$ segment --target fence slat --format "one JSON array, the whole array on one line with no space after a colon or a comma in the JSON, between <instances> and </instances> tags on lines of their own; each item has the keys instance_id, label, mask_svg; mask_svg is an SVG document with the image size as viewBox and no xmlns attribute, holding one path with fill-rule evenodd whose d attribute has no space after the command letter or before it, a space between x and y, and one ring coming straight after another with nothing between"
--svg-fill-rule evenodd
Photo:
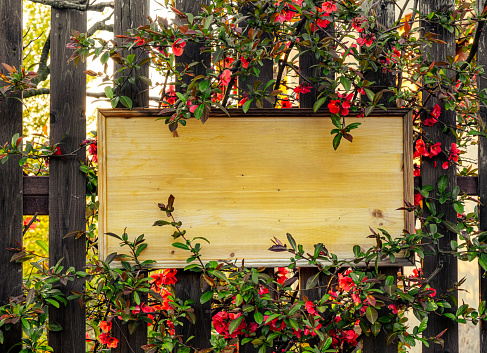
<instances>
[{"instance_id":1,"label":"fence slat","mask_svg":"<svg viewBox=\"0 0 487 353\"><path fill-rule=\"evenodd\" d=\"M447 290L453 288L458 279L458 266L456 257L449 255L443 255L440 260L435 256L426 256L423 262L424 275L428 277L438 267L442 267L437 274L431 279L430 284L439 293L447 293ZM424 337L436 336L445 329L449 329L442 337L445 341L445 349L436 344L430 344L429 348L423 345L423 353L446 351L453 353L458 352L458 324L441 316L430 315L427 328L423 333ZM438 62L446 59L447 55L454 57L456 52L455 35L438 24L426 21L422 21L420 26L425 27L424 32L431 32L439 35L435 38L443 41L448 44L432 43L431 48L425 48L425 60ZM454 166L450 166L447 170L443 170L442 165L447 159L446 155L440 154L435 159L423 158L421 165L422 185L431 185L436 189L432 192L437 193L437 180L442 175L446 175L448 179L448 186L447 191L451 191L456 184L456 170ZM450 149L452 143L456 142L455 136L451 133L442 133L443 124L437 124L431 127L423 126L423 135L434 143L441 142L442 149ZM436 103L440 104L442 112L438 120L450 126L456 126L456 113L450 110L446 111L444 105L435 97L428 97L428 93L423 93L424 107L431 111ZM442 9L454 8L454 0L430 0L420 2L420 13L430 13ZM444 227L439 225L440 232L445 236L439 240L439 248L451 252L450 240L457 240L457 235ZM444 220L457 223L457 214L449 203L442 204L436 203L437 213L444 213ZM453 307L447 311L455 313L457 307ZM452 292L448 294L457 298L457 293ZM428 114L424 113L421 119L425 120ZM427 215L426 206L423 212Z\"/></svg>"},{"instance_id":2,"label":"fence slat","mask_svg":"<svg viewBox=\"0 0 487 353\"><path fill-rule=\"evenodd\" d=\"M383 328L375 338L372 334L363 338L362 345L362 351L365 353L373 353L377 352L392 353L398 352L398 345L397 341L393 342L389 345L386 344L387 335L391 330L387 332ZM395 78L391 72L383 72L379 65L378 69L375 71L371 69L367 70L364 75L365 79L375 83L369 88L374 92L379 92L395 85ZM380 0L377 5L376 10L378 24L386 28L393 28L395 19L395 2L388 0ZM395 102L389 102L389 98L394 94L392 92L384 91L380 103L387 107L391 108L395 107ZM397 267L383 267L380 272L388 276L392 276L397 279ZM379 315L386 315L388 311L387 307L380 310ZM391 46L395 43L388 43ZM371 1L368 6L372 5Z\"/></svg>"},{"instance_id":3,"label":"fence slat","mask_svg":"<svg viewBox=\"0 0 487 353\"><path fill-rule=\"evenodd\" d=\"M211 327L211 300L204 304L200 304L201 291L200 288L200 274L194 272L178 270L177 277L178 281L175 285L175 291L176 297L185 300L191 299L195 302L192 305L196 319L195 326L186 320L181 328L179 325L176 329L176 333L182 336L184 342L191 336L195 337L188 343L192 346L199 349L210 347ZM210 53L201 53L201 44L187 41L183 54L175 59L177 66L186 63L197 62L202 63L192 67L194 76L184 75L183 82L187 84L196 76L200 74L206 74L206 69L211 70L211 58ZM176 9L184 13L198 13L201 9L200 4L209 4L209 0L199 1L175 0ZM177 204L177 199L178 195L175 195ZM182 66L178 66L180 71Z\"/></svg>"},{"instance_id":4,"label":"fence slat","mask_svg":"<svg viewBox=\"0 0 487 353\"><path fill-rule=\"evenodd\" d=\"M487 231L487 140L484 136L479 136L478 144L478 192L480 204L479 205L479 230L483 231ZM477 64L485 67L487 64L487 37L484 26L484 30L481 35L478 48L477 57ZM479 292L481 301L487 301L487 277L483 278L484 270L479 267ZM483 321L479 322L480 328L480 347L481 353L487 353L487 324ZM484 127L487 126L487 108L481 103L480 108L479 115ZM484 75L479 75L478 80L478 88L480 91L487 88L487 80ZM483 9L484 4L480 2L479 8Z\"/></svg>"},{"instance_id":5,"label":"fence slat","mask_svg":"<svg viewBox=\"0 0 487 353\"><path fill-rule=\"evenodd\" d=\"M238 78L238 86L241 91L248 92L253 90L254 83L258 81L262 82L261 86L257 89L262 89L267 82L273 79L273 60L267 59L262 60L262 66L256 65L260 72L258 76L250 75L247 77L240 75ZM250 3L242 6L242 13L244 16L248 14L251 15L254 13L254 6ZM275 106L264 99L263 102L263 108L272 108ZM243 21L239 24L245 29L248 25L248 21ZM263 33L261 39L262 41L267 37L268 39L268 33ZM255 100L251 103L250 108L256 108ZM275 85L271 85L267 91L271 91ZM248 34L248 29L244 32L244 36ZM249 85L252 89L249 89Z\"/></svg>"},{"instance_id":6,"label":"fence slat","mask_svg":"<svg viewBox=\"0 0 487 353\"><path fill-rule=\"evenodd\" d=\"M23 211L22 188L22 168L18 163L19 158L13 158L0 167L0 179L2 183L0 190L0 232L3 246L0 250L0 267L2 271L2 284L0 288L0 305L8 304L9 298L21 295L22 291L22 264L11 263L10 259L14 252L6 251L7 247L17 248L16 240L22 245L22 221ZM0 59L0 63L6 63L19 69L22 64L23 45L22 40L22 0L6 0L0 2ZM8 99L0 102L0 144L10 141L15 133L22 134L22 103L15 99ZM21 339L22 331L19 324L6 333L4 343L0 347L0 352L7 352L12 345ZM20 352L21 347L17 346L9 352ZM9 74L4 68L0 66L2 74Z\"/></svg>"},{"instance_id":7,"label":"fence slat","mask_svg":"<svg viewBox=\"0 0 487 353\"><path fill-rule=\"evenodd\" d=\"M75 64L67 62L72 53L66 46L74 29L86 33L87 17L86 12L51 8L51 89L50 102L51 106L50 117L51 138L52 142L60 142L61 153L71 152L79 148L80 143L86 138L86 84L85 65L80 63L76 69ZM72 266L78 271L85 267L85 236L78 239L71 237L64 239L65 234L74 231L85 230L85 214L86 180L85 175L81 172L79 159L85 160L85 150L81 149L74 156L51 158L50 163L49 192L49 265L54 266L61 258L65 270ZM80 306L77 301L71 301L57 309L51 306L49 312L51 322L58 322L64 330L57 332L49 332L49 344L56 352L85 353L85 308ZM85 283L83 279L79 279L74 282L70 282L65 286L60 285L59 289L69 296L72 290L83 293Z\"/></svg>"},{"instance_id":8,"label":"fence slat","mask_svg":"<svg viewBox=\"0 0 487 353\"><path fill-rule=\"evenodd\" d=\"M149 0L119 0L115 1L114 16L114 35L127 35L128 30L139 26L148 23L147 16L150 11L150 5ZM147 326L144 322L140 322L131 334L129 326L115 317L112 331L112 335L119 340L118 346L111 351L114 353L141 353L145 351L140 347L147 344ZM133 108L149 107L149 94L148 85L137 78L134 85L126 81L120 90L120 94L130 97L133 103ZM149 77L149 66L146 64L131 74L132 77L139 76ZM139 293L141 302L147 302L148 298L146 294ZM135 52L137 60L148 57L148 55ZM128 71L125 71L114 74L117 78L128 75ZM124 299L134 303L133 296L126 296ZM125 57L130 53L124 52L121 55ZM115 65L114 69L115 71L121 66ZM123 107L120 103L118 107ZM129 79L126 76L125 80Z\"/></svg>"},{"instance_id":9,"label":"fence slat","mask_svg":"<svg viewBox=\"0 0 487 353\"><path fill-rule=\"evenodd\" d=\"M148 24L147 16L149 15L150 7L149 0L115 0L114 17L114 35L127 35L127 30L139 27L141 25ZM147 64L134 72L130 75L126 70L115 74L116 79L124 76L125 83L120 90L120 94L131 98L134 108L148 107L149 103L149 94L148 85L139 79L136 79L135 84L132 84L127 81L129 77L144 76L149 78L149 65ZM135 54L138 61L148 57L148 54L138 50ZM126 57L129 53L125 51L121 53L122 57ZM121 66L116 64L114 70L117 71ZM117 39L121 43L124 39ZM120 109L125 106L119 105Z\"/></svg>"}]
</instances>

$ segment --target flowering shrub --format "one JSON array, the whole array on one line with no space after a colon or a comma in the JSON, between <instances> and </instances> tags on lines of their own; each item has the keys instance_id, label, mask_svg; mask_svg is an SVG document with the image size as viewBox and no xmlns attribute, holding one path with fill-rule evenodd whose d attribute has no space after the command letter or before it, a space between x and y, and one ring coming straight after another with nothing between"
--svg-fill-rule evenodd
<instances>
[{"instance_id":1,"label":"flowering shrub","mask_svg":"<svg viewBox=\"0 0 487 353\"><path fill-rule=\"evenodd\" d=\"M183 13L171 7L176 19L156 18L120 37L121 42L93 38L75 31L67 47L74 51L71 59L76 63L94 56L104 65L111 59L121 66L121 71L130 72L144 65L151 65L167 79L159 85L161 112L170 114L165 120L172 132L192 118L205 122L213 110L240 106L245 112L254 104L261 108L265 100L276 107L291 108L300 96L316 92L315 112L327 106L333 125L333 147L338 148L342 139L353 141L352 130L359 128L360 122L346 122L368 116L373 109L386 109L387 102L414 112L415 133L414 152L416 177L421 174L420 162L428 161L444 169L462 166L462 155L474 136L486 137L477 115L480 105L486 103L485 96L477 87L476 80L485 71L462 51L475 54L475 25L485 21L485 11L477 16L469 4L422 13L416 12L407 19L399 19L392 28L381 28L374 10L362 10L360 2L292 0L240 2L215 0L195 14ZM270 250L290 253L289 266L269 275L262 269L239 267L232 263L201 262L201 245L187 238L172 215L174 199L158 206L172 219L156 221L155 226L175 226L175 247L189 249L187 270L200 272L206 286L200 302L212 301L214 335L211 342L213 351L233 352L240 345L254 345L263 353L268 347L275 351L352 352L363 337L385 332L388 343L399 342L405 347L414 346L417 342L442 344L443 331L431 337L423 337L430 315L440 315L460 323L485 321L485 301L474 309L465 304L452 311L457 306L446 293L438 293L429 284L436 272L426 278L418 268L412 276L384 276L378 265L384 258L394 262L397 256L453 255L465 261L478 260L481 267L487 271L487 250L483 233L475 231L477 213L464 214L463 197L457 185L448 191L448 179L442 175L435 186L425 185L416 188L413 204L406 204L404 209L414 212L421 226L415 233L392 236L384 229L370 230L378 245L367 250L355 245L353 259L342 260L327 251L325 244L316 244L315 249L304 249L288 234L286 244L276 238ZM19 245L14 251L12 261L32 261L34 271L25 277L23 294L0 308L0 342L13 325L20 322L26 334L21 343L26 353L49 349L44 333L63 329L57 323L48 321L48 305L59 307L72 299L87 307L87 351L98 352L115 347L120 343L112 335L114 325L128 325L132 332L139 325L149 325L149 342L143 347L146 352L175 351L186 353L198 348L180 339L176 329L196 319L190 301L183 301L173 296L178 274L171 269L151 274L151 261L140 262L138 258L147 245L142 234L130 242L128 234L114 235L128 255L112 254L103 261L98 259L96 227L97 208L96 191L97 140L95 135L80 143L80 148L88 148L89 158L79 167L87 176L88 265L85 271L64 268L61 262L50 268L43 258ZM20 155L22 165L30 159L46 161L74 154L61 148L59 141L30 142L17 135L0 147L0 159L4 164L11 155ZM437 24L463 40L458 57L435 62L424 53L433 45L444 45L435 33L419 34L425 24ZM16 93L33 88L34 73L4 64L6 71L0 78L6 84L0 91L0 99L15 98ZM131 99L120 94L122 86L138 80L151 84L147 77L115 79L110 75L87 70L87 75L103 77L111 85L105 88L106 96L113 106L132 107ZM212 53L212 61L196 76L198 62L181 65L179 61L189 47L188 43L199 43L202 52ZM246 85L246 78L258 77L265 59L277 64L276 79ZM77 276L86 278L87 290L65 297L55 286L73 281ZM297 64L298 55L313 53L316 60L316 75L307 78ZM426 132L432 127L456 133L457 141L444 147ZM435 204L449 204L458 214L458 223L445 222ZM319 276L328 277L321 298L312 301L301 293L317 287ZM297 262L318 268L318 273L305 283L297 283L300 269ZM391 85L377 89L369 74L391 74ZM459 240L451 240L451 250L440 249L439 242L446 230L457 234ZM421 322L408 332L407 312L412 312ZM445 124L446 111L455 112L457 125ZM294 86L285 80L285 73L300 80ZM473 175L472 167L464 166L463 175ZM35 218L25 224L26 230L33 226Z\"/></svg>"}]
</instances>

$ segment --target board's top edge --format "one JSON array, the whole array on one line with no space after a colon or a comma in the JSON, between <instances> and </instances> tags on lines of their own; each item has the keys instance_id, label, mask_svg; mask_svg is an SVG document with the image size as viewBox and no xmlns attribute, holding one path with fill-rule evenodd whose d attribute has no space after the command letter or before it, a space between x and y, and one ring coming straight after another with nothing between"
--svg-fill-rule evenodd
<instances>
[{"instance_id":1,"label":"board's top edge","mask_svg":"<svg viewBox=\"0 0 487 353\"><path fill-rule=\"evenodd\" d=\"M249 118L256 117L297 117L301 118L312 117L330 117L331 113L327 110L320 110L315 113L312 108L296 108L280 109L269 108L265 109L249 109L245 114L242 109L227 109L230 117L245 117ZM161 109L150 108L134 109L107 109L98 109L98 112L105 117L117 117L121 118L142 117L149 117L160 118L170 116L175 112L169 111L161 113ZM371 112L367 117L403 117L408 115L411 111L410 109L400 108L388 108L388 110L376 109ZM210 114L210 117L228 117L226 113L221 110L213 109ZM350 114L347 118L355 118L354 114Z\"/></svg>"}]
</instances>

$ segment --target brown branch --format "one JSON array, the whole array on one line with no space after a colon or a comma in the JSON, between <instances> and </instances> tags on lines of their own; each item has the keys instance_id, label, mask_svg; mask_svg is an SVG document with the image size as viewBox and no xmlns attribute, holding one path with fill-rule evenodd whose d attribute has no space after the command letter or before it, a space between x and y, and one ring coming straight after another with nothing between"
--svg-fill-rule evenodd
<instances>
[{"instance_id":1,"label":"brown branch","mask_svg":"<svg viewBox=\"0 0 487 353\"><path fill-rule=\"evenodd\" d=\"M114 1L95 4L86 6L88 5L85 3L76 3L66 0L62 1L58 0L28 0L32 2L50 6L54 8L61 9L72 9L82 11L94 11L103 12L107 8L114 8Z\"/></svg>"},{"instance_id":2,"label":"brown branch","mask_svg":"<svg viewBox=\"0 0 487 353\"><path fill-rule=\"evenodd\" d=\"M48 88L41 88L37 89L25 90L23 93L23 98L28 98L41 95L50 94L50 89ZM104 92L87 92L87 96L89 97L96 98L106 98L106 96ZM148 98L152 101L156 101L158 102L160 101L160 97L152 96Z\"/></svg>"},{"instance_id":3,"label":"brown branch","mask_svg":"<svg viewBox=\"0 0 487 353\"><path fill-rule=\"evenodd\" d=\"M34 78L32 79L32 83L37 85L41 82L46 80L50 72L50 68L47 64L50 48L50 33L47 38L41 53L41 55L37 72L38 75Z\"/></svg>"},{"instance_id":4,"label":"brown branch","mask_svg":"<svg viewBox=\"0 0 487 353\"><path fill-rule=\"evenodd\" d=\"M481 34L482 34L486 19L482 20L481 19L478 23L477 28L469 55L465 61L465 63L460 67L460 71L464 70L467 66L473 59L478 51L478 47ZM487 7L487 0L484 6L483 13L486 11ZM460 72L458 72L456 76L456 81L457 79L458 81Z\"/></svg>"},{"instance_id":5,"label":"brown branch","mask_svg":"<svg viewBox=\"0 0 487 353\"><path fill-rule=\"evenodd\" d=\"M110 31L108 32L113 32L113 24L111 25L106 25L108 24L104 23L112 17L114 12L112 12L109 16L104 19L97 22L92 26L88 29L87 33L87 37L91 37L96 31L101 30Z\"/></svg>"}]
</instances>

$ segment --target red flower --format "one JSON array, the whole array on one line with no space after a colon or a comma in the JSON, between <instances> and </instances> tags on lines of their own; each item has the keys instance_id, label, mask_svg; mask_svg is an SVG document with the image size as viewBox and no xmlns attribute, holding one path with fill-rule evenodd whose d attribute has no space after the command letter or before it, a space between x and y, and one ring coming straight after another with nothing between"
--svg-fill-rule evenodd
<instances>
[{"instance_id":1,"label":"red flower","mask_svg":"<svg viewBox=\"0 0 487 353\"><path fill-rule=\"evenodd\" d=\"M23 225L26 226L31 222L32 218L33 217L28 217L23 221ZM37 225L38 224L34 221L30 226L29 229L33 229L32 230L36 229Z\"/></svg>"},{"instance_id":2,"label":"red flower","mask_svg":"<svg viewBox=\"0 0 487 353\"><path fill-rule=\"evenodd\" d=\"M415 163L414 166L414 171L413 175L416 177L419 177L420 175L420 166Z\"/></svg>"},{"instance_id":3,"label":"red flower","mask_svg":"<svg viewBox=\"0 0 487 353\"><path fill-rule=\"evenodd\" d=\"M415 193L414 198L414 204L416 205L420 205L421 201L422 201L423 197L420 193Z\"/></svg>"},{"instance_id":4,"label":"red flower","mask_svg":"<svg viewBox=\"0 0 487 353\"><path fill-rule=\"evenodd\" d=\"M277 282L282 285L286 280L287 278L287 276L286 276L288 272L286 268L282 267L279 267L278 270L277 274L276 272L277 278Z\"/></svg>"},{"instance_id":5,"label":"red flower","mask_svg":"<svg viewBox=\"0 0 487 353\"><path fill-rule=\"evenodd\" d=\"M368 21L367 20L366 18L361 16L358 16L354 18L351 23L353 27L356 31L360 33L363 32L364 28L362 26L363 23Z\"/></svg>"},{"instance_id":6,"label":"red flower","mask_svg":"<svg viewBox=\"0 0 487 353\"><path fill-rule=\"evenodd\" d=\"M313 302L309 301L308 301L305 303L305 307L308 313L312 315L316 315L317 313L317 311L315 310Z\"/></svg>"},{"instance_id":7,"label":"red flower","mask_svg":"<svg viewBox=\"0 0 487 353\"><path fill-rule=\"evenodd\" d=\"M101 330L106 333L110 331L112 327L112 323L109 321L110 322L105 321L101 321L99 327L100 325Z\"/></svg>"},{"instance_id":8,"label":"red flower","mask_svg":"<svg viewBox=\"0 0 487 353\"><path fill-rule=\"evenodd\" d=\"M436 117L431 116L427 118L426 118L423 123L426 126L432 126L437 122L439 121L435 118Z\"/></svg>"},{"instance_id":9,"label":"red flower","mask_svg":"<svg viewBox=\"0 0 487 353\"><path fill-rule=\"evenodd\" d=\"M440 116L441 112L441 106L440 108L439 104L436 104L431 113L431 114L434 118L438 118Z\"/></svg>"},{"instance_id":10,"label":"red flower","mask_svg":"<svg viewBox=\"0 0 487 353\"><path fill-rule=\"evenodd\" d=\"M59 155L63 154L61 152L61 150L59 146L55 146L53 153L55 155Z\"/></svg>"},{"instance_id":11,"label":"red flower","mask_svg":"<svg viewBox=\"0 0 487 353\"><path fill-rule=\"evenodd\" d=\"M368 34L363 37L357 38L357 44L361 45L359 46L364 46L369 47L371 46L375 39L374 35L372 34Z\"/></svg>"},{"instance_id":12,"label":"red flower","mask_svg":"<svg viewBox=\"0 0 487 353\"><path fill-rule=\"evenodd\" d=\"M183 48L185 47L186 43L183 39L179 38L173 43L172 48L173 54L176 56L180 56L182 55L184 50Z\"/></svg>"},{"instance_id":13,"label":"red flower","mask_svg":"<svg viewBox=\"0 0 487 353\"><path fill-rule=\"evenodd\" d=\"M240 100L238 104L239 106L243 106L245 103L246 102L248 101L248 97L249 98L247 93L245 91L243 94L243 98Z\"/></svg>"},{"instance_id":14,"label":"red flower","mask_svg":"<svg viewBox=\"0 0 487 353\"><path fill-rule=\"evenodd\" d=\"M231 64L235 61L235 59L231 57L226 57L224 60L224 66L225 68L229 68Z\"/></svg>"},{"instance_id":15,"label":"red flower","mask_svg":"<svg viewBox=\"0 0 487 353\"><path fill-rule=\"evenodd\" d=\"M388 304L388 308L392 311L393 314L397 314L399 309L398 308L395 304L390 304L389 306Z\"/></svg>"},{"instance_id":16,"label":"red flower","mask_svg":"<svg viewBox=\"0 0 487 353\"><path fill-rule=\"evenodd\" d=\"M413 157L416 158L420 156L422 156L429 157L429 153L427 149L426 148L424 141L422 139L418 139L416 142L415 152Z\"/></svg>"},{"instance_id":17,"label":"red flower","mask_svg":"<svg viewBox=\"0 0 487 353\"><path fill-rule=\"evenodd\" d=\"M287 99L282 99L281 102L281 107L284 108L290 108L292 107L292 103L286 98Z\"/></svg>"},{"instance_id":18,"label":"red flower","mask_svg":"<svg viewBox=\"0 0 487 353\"><path fill-rule=\"evenodd\" d=\"M165 99L168 103L169 104L173 105L176 101L177 97L175 93L175 89L174 85L170 85L165 93Z\"/></svg>"},{"instance_id":19,"label":"red flower","mask_svg":"<svg viewBox=\"0 0 487 353\"><path fill-rule=\"evenodd\" d=\"M439 142L434 144L430 147L430 151L429 153L430 157L432 157L438 155L441 151L441 142Z\"/></svg>"},{"instance_id":20,"label":"red flower","mask_svg":"<svg viewBox=\"0 0 487 353\"><path fill-rule=\"evenodd\" d=\"M339 280L338 278L339 286L345 291L350 291L352 287L355 287L355 284L352 279L348 276L344 276L344 275L340 273L338 274Z\"/></svg>"},{"instance_id":21,"label":"red flower","mask_svg":"<svg viewBox=\"0 0 487 353\"><path fill-rule=\"evenodd\" d=\"M223 86L228 86L228 85L230 82L232 73L231 72L229 69L225 69L220 76L220 84Z\"/></svg>"},{"instance_id":22,"label":"red flower","mask_svg":"<svg viewBox=\"0 0 487 353\"><path fill-rule=\"evenodd\" d=\"M99 335L98 340L99 342L103 344L107 344L110 337L111 336L107 333L103 333Z\"/></svg>"},{"instance_id":23,"label":"red flower","mask_svg":"<svg viewBox=\"0 0 487 353\"><path fill-rule=\"evenodd\" d=\"M146 39L138 36L136 36L134 41L136 45L141 46L139 45L144 45L146 43Z\"/></svg>"},{"instance_id":24,"label":"red flower","mask_svg":"<svg viewBox=\"0 0 487 353\"><path fill-rule=\"evenodd\" d=\"M304 93L302 94L308 93L310 92L312 87L309 83L303 82L297 86L294 90L295 93Z\"/></svg>"},{"instance_id":25,"label":"red flower","mask_svg":"<svg viewBox=\"0 0 487 353\"><path fill-rule=\"evenodd\" d=\"M328 104L328 108L332 114L338 114L340 110L339 106L336 104L340 102L339 100L333 100Z\"/></svg>"},{"instance_id":26,"label":"red flower","mask_svg":"<svg viewBox=\"0 0 487 353\"><path fill-rule=\"evenodd\" d=\"M248 60L244 57L241 57L241 61L243 68L247 68L250 62L250 60Z\"/></svg>"},{"instance_id":27,"label":"red flower","mask_svg":"<svg viewBox=\"0 0 487 353\"><path fill-rule=\"evenodd\" d=\"M322 28L323 28L327 27L330 23L331 22L325 19L317 19L317 25Z\"/></svg>"},{"instance_id":28,"label":"red flower","mask_svg":"<svg viewBox=\"0 0 487 353\"><path fill-rule=\"evenodd\" d=\"M330 1L327 1L322 4L322 9L327 15L331 13L332 12L337 11L337 8L334 2Z\"/></svg>"},{"instance_id":29,"label":"red flower","mask_svg":"<svg viewBox=\"0 0 487 353\"><path fill-rule=\"evenodd\" d=\"M119 342L117 338L113 337L110 337L107 341L107 347L110 348L116 348Z\"/></svg>"}]
</instances>

